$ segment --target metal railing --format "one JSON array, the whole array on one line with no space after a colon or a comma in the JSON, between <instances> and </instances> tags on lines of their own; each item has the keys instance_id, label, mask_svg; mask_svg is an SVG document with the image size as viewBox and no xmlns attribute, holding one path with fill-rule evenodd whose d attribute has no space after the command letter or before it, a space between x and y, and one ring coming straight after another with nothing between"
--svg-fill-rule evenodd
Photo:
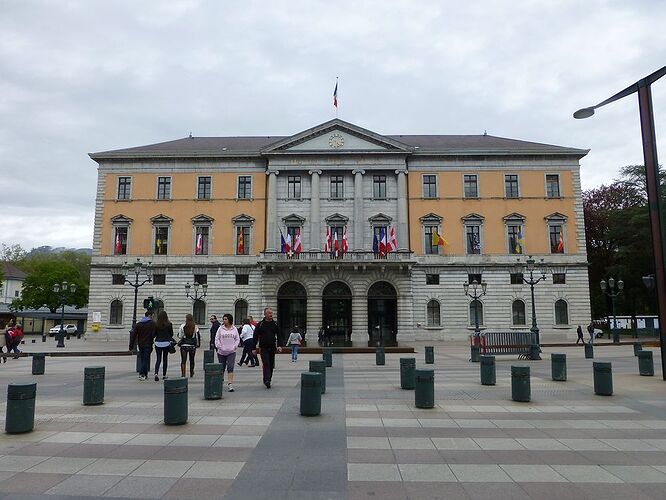
<instances>
[{"instance_id":1,"label":"metal railing","mask_svg":"<svg viewBox=\"0 0 666 500\"><path fill-rule=\"evenodd\" d=\"M507 354L515 354L528 356L530 353L530 346L535 343L534 334L530 331L509 331L507 332L484 332L478 340L480 347L480 354L494 354L498 355ZM474 337L471 341L474 342Z\"/></svg>"},{"instance_id":2,"label":"metal railing","mask_svg":"<svg viewBox=\"0 0 666 500\"><path fill-rule=\"evenodd\" d=\"M396 251L383 254L367 251L332 252L316 251L304 251L299 253L266 252L262 252L259 261L264 262L316 262L320 263L331 262L331 263L344 262L406 262L412 259L412 251Z\"/></svg>"}]
</instances>

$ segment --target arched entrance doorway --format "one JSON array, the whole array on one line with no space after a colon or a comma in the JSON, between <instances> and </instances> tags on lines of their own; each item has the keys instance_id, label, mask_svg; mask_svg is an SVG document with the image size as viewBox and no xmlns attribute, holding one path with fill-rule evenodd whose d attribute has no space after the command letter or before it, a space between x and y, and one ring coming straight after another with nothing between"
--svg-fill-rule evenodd
<instances>
[{"instance_id":1,"label":"arched entrance doorway","mask_svg":"<svg viewBox=\"0 0 666 500\"><path fill-rule=\"evenodd\" d=\"M332 344L341 345L351 342L352 322L352 294L350 288L344 282L338 281L334 281L326 286L323 291L322 296L323 326L320 335L320 342L330 345Z\"/></svg>"},{"instance_id":2,"label":"arched entrance doorway","mask_svg":"<svg viewBox=\"0 0 666 500\"><path fill-rule=\"evenodd\" d=\"M294 281L290 281L285 283L278 289L277 299L278 305L277 318L284 340L286 341L290 332L297 326L301 333L305 333L307 326L307 293L303 285Z\"/></svg>"},{"instance_id":3,"label":"arched entrance doorway","mask_svg":"<svg viewBox=\"0 0 666 500\"><path fill-rule=\"evenodd\" d=\"M397 325L397 294L395 288L389 282L381 281L373 284L368 291L368 325L369 345L396 345Z\"/></svg>"}]
</instances>

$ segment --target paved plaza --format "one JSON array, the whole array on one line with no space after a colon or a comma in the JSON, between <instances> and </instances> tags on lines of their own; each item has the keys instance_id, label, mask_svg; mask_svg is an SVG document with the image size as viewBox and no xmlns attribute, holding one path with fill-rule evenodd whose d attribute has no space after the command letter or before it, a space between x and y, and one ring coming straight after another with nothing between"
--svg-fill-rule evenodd
<instances>
[{"instance_id":1,"label":"paved plaza","mask_svg":"<svg viewBox=\"0 0 666 500\"><path fill-rule=\"evenodd\" d=\"M38 381L35 430L25 435L0 435L0 498L44 498L103 497L122 498L327 499L604 499L666 499L666 383L662 382L659 350L654 348L656 377L640 377L631 346L611 347L595 346L595 359L613 362L614 397L594 396L591 360L585 360L582 347L546 349L543 361L517 361L514 356L497 356L497 386L480 386L479 364L468 362L469 348L463 344L435 346L435 409L419 410L414 407L414 391L400 390L398 358L412 355L386 354L386 366L375 366L375 354L335 354L327 375L327 389L319 418L299 416L300 374L317 355L302 355L292 364L288 355L279 355L272 389L262 386L260 368L236 368L235 393L225 392L222 401L204 401L201 363L189 385L189 422L181 426L163 425L163 382L138 381L133 357L46 358L46 375L32 376L30 358L10 359L0 366L1 384L32 379ZM106 399L102 406L82 406L83 367L106 365ZM530 365L532 372L532 403L511 402L510 365ZM567 353L569 381L556 383L550 380L550 351ZM71 340L65 350L122 350L126 343ZM56 350L51 342L25 345L26 351ZM423 343L415 345L418 368L424 366ZM170 357L169 376L179 375L179 360ZM7 393L2 389L2 420Z\"/></svg>"}]
</instances>

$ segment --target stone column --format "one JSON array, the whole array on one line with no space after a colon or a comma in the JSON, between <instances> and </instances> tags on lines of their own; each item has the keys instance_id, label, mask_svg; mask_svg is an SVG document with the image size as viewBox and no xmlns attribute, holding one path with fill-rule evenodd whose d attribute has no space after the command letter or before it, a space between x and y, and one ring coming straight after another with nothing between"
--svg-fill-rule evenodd
<instances>
[{"instance_id":1,"label":"stone column","mask_svg":"<svg viewBox=\"0 0 666 500\"><path fill-rule=\"evenodd\" d=\"M354 203L353 207L354 219L354 242L353 247L354 251L361 251L364 249L363 226L364 221L363 190L363 176L366 171L357 169L351 172L355 176L354 181Z\"/></svg>"},{"instance_id":2,"label":"stone column","mask_svg":"<svg viewBox=\"0 0 666 500\"><path fill-rule=\"evenodd\" d=\"M396 239L397 237L398 250L403 251L409 250L408 231L408 223L407 219L408 215L407 189L406 178L407 170L397 170L394 172L398 175L397 184L398 191L397 216L397 230Z\"/></svg>"},{"instance_id":3,"label":"stone column","mask_svg":"<svg viewBox=\"0 0 666 500\"><path fill-rule=\"evenodd\" d=\"M309 173L311 176L311 192L310 215L310 239L309 246L310 250L321 250L324 248L321 244L321 227L320 204L320 176L322 172L321 170L310 170Z\"/></svg>"},{"instance_id":4,"label":"stone column","mask_svg":"<svg viewBox=\"0 0 666 500\"><path fill-rule=\"evenodd\" d=\"M276 252L277 248L277 179L278 171L272 170L274 171L267 171L268 179L267 207L266 230L266 250Z\"/></svg>"},{"instance_id":5,"label":"stone column","mask_svg":"<svg viewBox=\"0 0 666 500\"><path fill-rule=\"evenodd\" d=\"M368 308L367 291L363 288L359 286L355 286L351 289L353 290L352 305L352 342L356 344L367 344L369 339L368 334Z\"/></svg>"}]
</instances>

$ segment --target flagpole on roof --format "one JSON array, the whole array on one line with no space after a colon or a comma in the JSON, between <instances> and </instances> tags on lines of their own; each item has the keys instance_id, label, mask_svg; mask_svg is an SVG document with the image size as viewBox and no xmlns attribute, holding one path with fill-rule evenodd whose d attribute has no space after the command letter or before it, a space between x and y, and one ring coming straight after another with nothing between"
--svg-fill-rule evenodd
<instances>
[{"instance_id":1,"label":"flagpole on roof","mask_svg":"<svg viewBox=\"0 0 666 500\"><path fill-rule=\"evenodd\" d=\"M338 92L338 77L336 77L336 82L333 95L333 102L335 109L335 115L337 119L338 117L338 111L339 109L337 96Z\"/></svg>"}]
</instances>

